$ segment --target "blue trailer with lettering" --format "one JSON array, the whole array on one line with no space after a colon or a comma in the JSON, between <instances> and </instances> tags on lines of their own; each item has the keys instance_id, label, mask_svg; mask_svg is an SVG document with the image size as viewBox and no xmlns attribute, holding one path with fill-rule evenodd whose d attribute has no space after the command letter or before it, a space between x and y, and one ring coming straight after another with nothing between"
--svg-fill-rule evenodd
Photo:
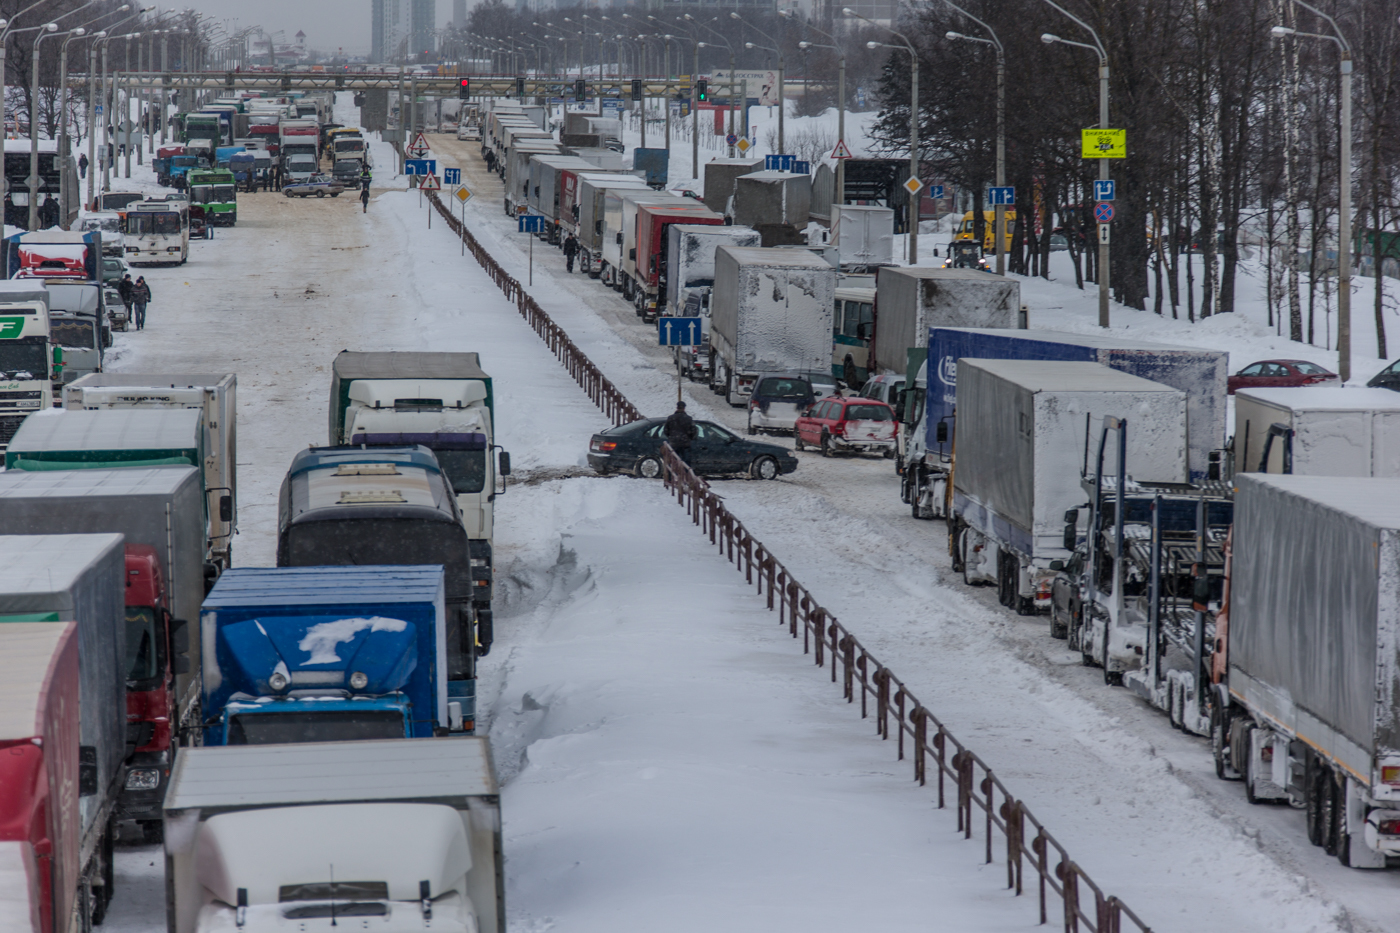
<instances>
[{"instance_id":1,"label":"blue trailer with lettering","mask_svg":"<svg viewBox=\"0 0 1400 933\"><path fill-rule=\"evenodd\" d=\"M224 572L204 602L199 623L203 651L202 702L205 745L224 745L415 737L472 732L474 721L474 694L449 701L446 662L446 592L442 566L333 566L232 569Z\"/></svg>"}]
</instances>

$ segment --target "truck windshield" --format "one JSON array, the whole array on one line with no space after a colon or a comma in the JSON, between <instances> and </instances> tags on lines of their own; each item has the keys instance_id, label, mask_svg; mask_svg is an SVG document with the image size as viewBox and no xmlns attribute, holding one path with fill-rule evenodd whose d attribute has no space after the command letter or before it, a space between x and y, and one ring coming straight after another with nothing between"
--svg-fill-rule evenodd
<instances>
[{"instance_id":1,"label":"truck windshield","mask_svg":"<svg viewBox=\"0 0 1400 933\"><path fill-rule=\"evenodd\" d=\"M405 728L402 714L392 710L339 710L341 711L254 713L235 715L230 718L227 745L250 745L405 738Z\"/></svg>"},{"instance_id":2,"label":"truck windshield","mask_svg":"<svg viewBox=\"0 0 1400 933\"><path fill-rule=\"evenodd\" d=\"M54 343L66 348L83 349L93 349L96 345L94 338L94 326L92 322L71 320L63 321L53 320L51 324L52 339Z\"/></svg>"},{"instance_id":3,"label":"truck windshield","mask_svg":"<svg viewBox=\"0 0 1400 933\"><path fill-rule=\"evenodd\" d=\"M48 356L41 340L36 342L0 341L0 373L7 378L46 378L48 373Z\"/></svg>"},{"instance_id":4,"label":"truck windshield","mask_svg":"<svg viewBox=\"0 0 1400 933\"><path fill-rule=\"evenodd\" d=\"M154 610L148 607L137 607L127 606L126 610L127 676L128 683L136 689L152 689L147 683L158 680L163 660L160 656L160 642Z\"/></svg>"},{"instance_id":5,"label":"truck windshield","mask_svg":"<svg viewBox=\"0 0 1400 933\"><path fill-rule=\"evenodd\" d=\"M236 198L234 186L229 184L219 184L214 186L213 193L215 202L225 203L234 202Z\"/></svg>"},{"instance_id":6,"label":"truck windshield","mask_svg":"<svg viewBox=\"0 0 1400 933\"><path fill-rule=\"evenodd\" d=\"M434 453L443 472L447 476L455 494L479 493L484 489L487 470L487 450L444 450L434 449Z\"/></svg>"}]
</instances>

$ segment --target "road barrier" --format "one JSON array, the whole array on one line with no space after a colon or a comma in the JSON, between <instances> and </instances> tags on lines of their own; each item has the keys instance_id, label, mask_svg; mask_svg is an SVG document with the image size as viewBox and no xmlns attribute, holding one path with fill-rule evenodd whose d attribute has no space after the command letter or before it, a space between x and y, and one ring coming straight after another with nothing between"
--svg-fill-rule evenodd
<instances>
[{"instance_id":1,"label":"road barrier","mask_svg":"<svg viewBox=\"0 0 1400 933\"><path fill-rule=\"evenodd\" d=\"M956 810L958 832L973 840L975 825L981 823L985 864L994 862L997 835L1004 839L1007 888L1022 896L1027 865L1038 893L1039 923L1049 923L1052 894L1060 900L1056 918L1066 933L1122 933L1125 918L1141 933L1152 931L1120 898L1105 893L1021 801L1014 797L982 759L961 743L894 675L861 645L727 508L722 500L666 443L662 447L665 486L719 551L765 599L793 639L799 639L817 667L830 667L831 682L840 684L846 703L860 702L862 720L874 716L875 732L884 741L895 735L898 760L912 757L914 779L924 786L936 778L938 807L945 810L951 795ZM427 193L434 207L454 232L603 412L618 425L643 416L483 247L432 191Z\"/></svg>"}]
</instances>

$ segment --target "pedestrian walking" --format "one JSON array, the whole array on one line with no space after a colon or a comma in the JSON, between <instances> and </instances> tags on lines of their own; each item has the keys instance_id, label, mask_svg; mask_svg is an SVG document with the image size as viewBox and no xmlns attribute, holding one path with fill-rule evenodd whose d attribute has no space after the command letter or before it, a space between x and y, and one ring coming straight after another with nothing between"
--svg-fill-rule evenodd
<instances>
[{"instance_id":1,"label":"pedestrian walking","mask_svg":"<svg viewBox=\"0 0 1400 933\"><path fill-rule=\"evenodd\" d=\"M125 308L128 320L132 320L132 307L135 287L130 275L126 274L119 282L117 287L120 298Z\"/></svg>"},{"instance_id":2,"label":"pedestrian walking","mask_svg":"<svg viewBox=\"0 0 1400 933\"><path fill-rule=\"evenodd\" d=\"M686 411L686 404L678 401L676 409L668 418L664 426L664 437L682 461L689 465L691 464L690 451L692 443L697 437L697 429L693 421Z\"/></svg>"},{"instance_id":3,"label":"pedestrian walking","mask_svg":"<svg viewBox=\"0 0 1400 933\"><path fill-rule=\"evenodd\" d=\"M571 232L567 237L563 245L563 251L566 262L566 272L572 273L575 258L579 250L579 243Z\"/></svg>"},{"instance_id":4,"label":"pedestrian walking","mask_svg":"<svg viewBox=\"0 0 1400 933\"><path fill-rule=\"evenodd\" d=\"M367 209L370 198L370 189L368 185L366 185L361 188L360 198L362 202L362 213L367 213Z\"/></svg>"},{"instance_id":5,"label":"pedestrian walking","mask_svg":"<svg viewBox=\"0 0 1400 933\"><path fill-rule=\"evenodd\" d=\"M494 171L495 169L496 157L492 151L488 150L485 155L485 161L489 171Z\"/></svg>"},{"instance_id":6,"label":"pedestrian walking","mask_svg":"<svg viewBox=\"0 0 1400 933\"><path fill-rule=\"evenodd\" d=\"M132 294L132 300L135 308L136 324L138 330L144 329L147 306L151 298L151 292L149 286L144 277L138 277L133 287Z\"/></svg>"},{"instance_id":7,"label":"pedestrian walking","mask_svg":"<svg viewBox=\"0 0 1400 933\"><path fill-rule=\"evenodd\" d=\"M80 155L78 162L78 164L80 171L80 178L85 179L89 163L89 161L85 153Z\"/></svg>"}]
</instances>

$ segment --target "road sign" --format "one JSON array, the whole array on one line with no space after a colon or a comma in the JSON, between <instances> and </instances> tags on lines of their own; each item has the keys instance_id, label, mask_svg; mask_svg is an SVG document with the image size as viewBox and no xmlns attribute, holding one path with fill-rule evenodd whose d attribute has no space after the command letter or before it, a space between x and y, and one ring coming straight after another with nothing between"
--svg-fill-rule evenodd
<instances>
[{"instance_id":1,"label":"road sign","mask_svg":"<svg viewBox=\"0 0 1400 933\"><path fill-rule=\"evenodd\" d=\"M847 145L841 139L832 152L831 158L836 159L849 159L853 157Z\"/></svg>"},{"instance_id":2,"label":"road sign","mask_svg":"<svg viewBox=\"0 0 1400 933\"><path fill-rule=\"evenodd\" d=\"M30 175L25 180L23 185L27 188L31 188L36 189L42 186L43 180L41 176L37 175Z\"/></svg>"},{"instance_id":3,"label":"road sign","mask_svg":"<svg viewBox=\"0 0 1400 933\"><path fill-rule=\"evenodd\" d=\"M733 146L737 143L738 139L737 134L729 133L726 137L726 145Z\"/></svg>"},{"instance_id":4,"label":"road sign","mask_svg":"<svg viewBox=\"0 0 1400 933\"><path fill-rule=\"evenodd\" d=\"M1098 243L1106 245L1111 243L1111 225L1106 223L1102 223L1098 225Z\"/></svg>"},{"instance_id":5,"label":"road sign","mask_svg":"<svg viewBox=\"0 0 1400 933\"><path fill-rule=\"evenodd\" d=\"M104 114L104 106L98 103L95 107L95 113L99 115Z\"/></svg>"},{"instance_id":6,"label":"road sign","mask_svg":"<svg viewBox=\"0 0 1400 933\"><path fill-rule=\"evenodd\" d=\"M1114 205L1110 202L1101 202L1095 205L1094 215L1097 222L1101 224L1108 224L1113 221L1115 214Z\"/></svg>"},{"instance_id":7,"label":"road sign","mask_svg":"<svg viewBox=\"0 0 1400 933\"><path fill-rule=\"evenodd\" d=\"M469 189L464 186L457 189L454 195L459 201L460 203L464 204L472 198L473 194Z\"/></svg>"},{"instance_id":8,"label":"road sign","mask_svg":"<svg viewBox=\"0 0 1400 933\"><path fill-rule=\"evenodd\" d=\"M658 320L658 330L659 346L697 346L703 344L704 334L704 319L699 317L663 317Z\"/></svg>"},{"instance_id":9,"label":"road sign","mask_svg":"<svg viewBox=\"0 0 1400 933\"><path fill-rule=\"evenodd\" d=\"M988 188L988 203L993 206L1014 206L1015 202L1015 190L1014 186L995 187Z\"/></svg>"},{"instance_id":10,"label":"road sign","mask_svg":"<svg viewBox=\"0 0 1400 933\"><path fill-rule=\"evenodd\" d=\"M931 185L928 190L927 197L936 200L944 199L945 186L941 185Z\"/></svg>"},{"instance_id":11,"label":"road sign","mask_svg":"<svg viewBox=\"0 0 1400 933\"><path fill-rule=\"evenodd\" d=\"M780 171L787 172L792 171L797 158L792 155L770 154L765 156L765 170L770 171Z\"/></svg>"},{"instance_id":12,"label":"road sign","mask_svg":"<svg viewBox=\"0 0 1400 933\"><path fill-rule=\"evenodd\" d=\"M811 174L811 162L798 160L793 162L792 172L799 174Z\"/></svg>"},{"instance_id":13,"label":"road sign","mask_svg":"<svg viewBox=\"0 0 1400 933\"><path fill-rule=\"evenodd\" d=\"M912 177L903 183L903 187L908 191L911 196L917 195L923 189L924 185L919 179Z\"/></svg>"},{"instance_id":14,"label":"road sign","mask_svg":"<svg viewBox=\"0 0 1400 933\"><path fill-rule=\"evenodd\" d=\"M441 190L441 183L438 177L433 174L425 175L420 185L420 190Z\"/></svg>"},{"instance_id":15,"label":"road sign","mask_svg":"<svg viewBox=\"0 0 1400 933\"><path fill-rule=\"evenodd\" d=\"M747 138L741 138L736 146L741 154L745 154L752 145Z\"/></svg>"},{"instance_id":16,"label":"road sign","mask_svg":"<svg viewBox=\"0 0 1400 933\"><path fill-rule=\"evenodd\" d=\"M1108 129L1090 128L1081 130L1081 158L1126 158L1126 131L1122 129Z\"/></svg>"},{"instance_id":17,"label":"road sign","mask_svg":"<svg viewBox=\"0 0 1400 933\"><path fill-rule=\"evenodd\" d=\"M406 159L404 175L432 175L436 173L436 160L428 159Z\"/></svg>"},{"instance_id":18,"label":"road sign","mask_svg":"<svg viewBox=\"0 0 1400 933\"><path fill-rule=\"evenodd\" d=\"M461 183L461 172L460 168L444 168L443 173L443 180L444 184L457 185Z\"/></svg>"},{"instance_id":19,"label":"road sign","mask_svg":"<svg viewBox=\"0 0 1400 933\"><path fill-rule=\"evenodd\" d=\"M419 132L414 139L411 146L408 148L415 149L420 149L426 151L430 149L430 147L423 132Z\"/></svg>"},{"instance_id":20,"label":"road sign","mask_svg":"<svg viewBox=\"0 0 1400 933\"><path fill-rule=\"evenodd\" d=\"M545 217L542 215L522 214L518 216L518 232L527 233L539 233L545 231Z\"/></svg>"},{"instance_id":21,"label":"road sign","mask_svg":"<svg viewBox=\"0 0 1400 933\"><path fill-rule=\"evenodd\" d=\"M1115 181L1111 179L1094 181L1094 196L1096 201L1115 201L1116 189Z\"/></svg>"}]
</instances>

